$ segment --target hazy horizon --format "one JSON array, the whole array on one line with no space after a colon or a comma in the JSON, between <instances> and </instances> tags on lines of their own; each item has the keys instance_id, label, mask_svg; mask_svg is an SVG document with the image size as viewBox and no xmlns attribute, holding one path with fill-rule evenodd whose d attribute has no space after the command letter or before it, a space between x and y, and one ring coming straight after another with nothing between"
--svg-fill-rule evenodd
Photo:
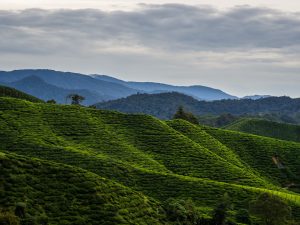
<instances>
[{"instance_id":1,"label":"hazy horizon","mask_svg":"<svg viewBox=\"0 0 300 225\"><path fill-rule=\"evenodd\" d=\"M279 2L274 0L267 3L259 0L249 2L233 1L228 2L218 1L184 1L185 4L178 4L182 1L159 1L163 3L177 3L175 4L157 4L158 1L151 1L151 4L138 4L142 1L114 1L108 4L103 1L51 1L47 0L37 1L12 1L4 0L0 5L0 22L1 30L0 51L0 70L31 69L50 69L88 74L104 74L124 80L157 82L178 85L201 85L216 88L237 96L264 94L279 96L286 95L293 97L300 97L300 28L300 2L292 1Z\"/></svg>"}]
</instances>

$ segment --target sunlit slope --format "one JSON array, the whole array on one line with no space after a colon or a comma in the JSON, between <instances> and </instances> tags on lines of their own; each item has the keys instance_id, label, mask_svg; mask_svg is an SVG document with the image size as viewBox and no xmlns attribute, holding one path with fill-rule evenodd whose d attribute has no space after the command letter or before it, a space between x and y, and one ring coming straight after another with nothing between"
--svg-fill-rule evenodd
<instances>
[{"instance_id":1,"label":"sunlit slope","mask_svg":"<svg viewBox=\"0 0 300 225\"><path fill-rule=\"evenodd\" d=\"M267 177L271 180L280 184L288 186L295 183L299 185L300 169L300 143L286 141L238 132L202 126L201 128L215 138L216 138L224 145L232 150L240 158L242 162L259 172L262 176Z\"/></svg>"},{"instance_id":2,"label":"sunlit slope","mask_svg":"<svg viewBox=\"0 0 300 225\"><path fill-rule=\"evenodd\" d=\"M296 125L280 123L265 120L259 119L244 118L237 121L225 127L225 129L233 130L248 133L264 136L271 137L284 140L300 142L300 126Z\"/></svg>"},{"instance_id":3,"label":"sunlit slope","mask_svg":"<svg viewBox=\"0 0 300 225\"><path fill-rule=\"evenodd\" d=\"M58 149L63 148L67 151L77 152L115 159L134 166L148 169L159 172L165 172L201 178L207 178L218 181L229 182L240 184L251 184L255 186L269 186L266 182L238 166L228 162L228 161L212 151L195 142L173 129L163 122L150 116L140 115L129 115L118 113L88 109L80 107L58 106L43 104L33 104L22 101L5 99L0 102L3 105L1 118L3 122L2 128L0 134L3 141L3 148L9 149L18 153L27 154L33 150L32 156L43 153L43 149L48 148Z\"/></svg>"},{"instance_id":4,"label":"sunlit slope","mask_svg":"<svg viewBox=\"0 0 300 225\"><path fill-rule=\"evenodd\" d=\"M0 203L2 210L8 210L13 212L17 204L23 204L25 213L22 220L22 224L33 224L33 221L38 221L46 218L50 224L146 224L162 224L161 219L157 212L158 203L151 201L145 196L128 188L103 178L95 174L77 168L55 163L42 161L37 159L23 157L12 154L5 154L0 152L0 158L1 180L4 184L4 188L1 192Z\"/></svg>"},{"instance_id":5,"label":"sunlit slope","mask_svg":"<svg viewBox=\"0 0 300 225\"><path fill-rule=\"evenodd\" d=\"M164 122L150 116L140 115L128 115L115 112L103 111L80 107L43 104L37 104L15 99L0 98L0 140L3 151L7 153L15 153L21 156L38 158L52 162L70 165L77 169L80 168L119 183L158 201L163 201L171 197L192 197L199 206L205 206L214 207L224 193L228 192L236 205L247 207L249 201L259 193L269 191L288 200L293 207L295 212L299 210L299 195L280 188L281 180L276 177L276 173L268 174L269 168L253 166L245 158L239 151L223 143L223 137L219 137L215 131L205 127L198 127L182 121ZM295 144L281 151L292 151L300 145ZM232 132L219 130L227 134L235 136ZM253 144L258 153L261 146ZM263 148L260 154L269 154ZM277 166L272 164L274 171L278 170ZM297 164L292 171L298 170ZM185 132L180 126L187 130L192 132Z\"/></svg>"}]
</instances>

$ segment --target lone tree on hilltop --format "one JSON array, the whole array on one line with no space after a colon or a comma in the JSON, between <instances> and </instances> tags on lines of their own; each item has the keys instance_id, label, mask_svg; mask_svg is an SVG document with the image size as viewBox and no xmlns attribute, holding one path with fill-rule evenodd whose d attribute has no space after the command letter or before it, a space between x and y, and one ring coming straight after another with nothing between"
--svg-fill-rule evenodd
<instances>
[{"instance_id":1,"label":"lone tree on hilltop","mask_svg":"<svg viewBox=\"0 0 300 225\"><path fill-rule=\"evenodd\" d=\"M173 117L173 119L181 119L185 120L194 124L199 124L199 121L198 120L192 113L184 111L183 107L181 106L179 106L176 112Z\"/></svg>"},{"instance_id":2,"label":"lone tree on hilltop","mask_svg":"<svg viewBox=\"0 0 300 225\"><path fill-rule=\"evenodd\" d=\"M71 99L71 104L74 105L80 105L80 104L84 99L85 101L85 97L82 96L77 94L69 94L67 97L67 99Z\"/></svg>"}]
</instances>

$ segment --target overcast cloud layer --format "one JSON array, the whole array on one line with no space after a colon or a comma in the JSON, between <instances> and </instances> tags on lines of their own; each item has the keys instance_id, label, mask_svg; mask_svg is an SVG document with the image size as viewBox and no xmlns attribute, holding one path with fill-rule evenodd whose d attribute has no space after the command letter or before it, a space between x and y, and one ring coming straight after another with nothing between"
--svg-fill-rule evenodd
<instances>
[{"instance_id":1,"label":"overcast cloud layer","mask_svg":"<svg viewBox=\"0 0 300 225\"><path fill-rule=\"evenodd\" d=\"M88 73L101 73L111 74L124 79L131 80L156 81L177 84L199 84L213 86L237 95L258 94L290 95L300 97L300 13L286 13L266 8L237 7L226 11L219 11L212 7L201 7L173 4L166 5L143 5L132 11L106 11L88 9L76 10L51 10L31 9L19 11L0 11L0 69L37 68L47 68Z\"/></svg>"}]
</instances>

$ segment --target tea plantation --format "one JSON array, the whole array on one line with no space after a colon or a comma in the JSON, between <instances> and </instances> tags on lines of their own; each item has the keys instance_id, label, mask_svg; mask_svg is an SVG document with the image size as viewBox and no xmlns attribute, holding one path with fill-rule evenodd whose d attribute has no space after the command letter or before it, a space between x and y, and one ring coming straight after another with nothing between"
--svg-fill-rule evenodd
<instances>
[{"instance_id":1,"label":"tea plantation","mask_svg":"<svg viewBox=\"0 0 300 225\"><path fill-rule=\"evenodd\" d=\"M279 123L265 120L261 119L257 119L243 118L223 128L227 129L232 130L249 133L264 136L271 137L279 139L291 141L300 142L300 126L298 125Z\"/></svg>"},{"instance_id":2,"label":"tea plantation","mask_svg":"<svg viewBox=\"0 0 300 225\"><path fill-rule=\"evenodd\" d=\"M170 198L186 199L191 198L204 215L210 217L211 209L215 207L225 193L229 195L234 207L233 212L241 208L248 208L249 202L259 194L267 192L284 199L292 207L294 220L300 220L300 197L299 193L300 161L300 143L292 142L191 124L182 120L162 121L147 115L132 115L77 106L58 105L32 102L14 98L0 97L0 168L1 172L0 203L2 210L13 212L21 207L22 217L22 224L33 224L33 220L42 225L46 219L48 224L174 224L166 216L162 209L164 202Z\"/></svg>"}]
</instances>

